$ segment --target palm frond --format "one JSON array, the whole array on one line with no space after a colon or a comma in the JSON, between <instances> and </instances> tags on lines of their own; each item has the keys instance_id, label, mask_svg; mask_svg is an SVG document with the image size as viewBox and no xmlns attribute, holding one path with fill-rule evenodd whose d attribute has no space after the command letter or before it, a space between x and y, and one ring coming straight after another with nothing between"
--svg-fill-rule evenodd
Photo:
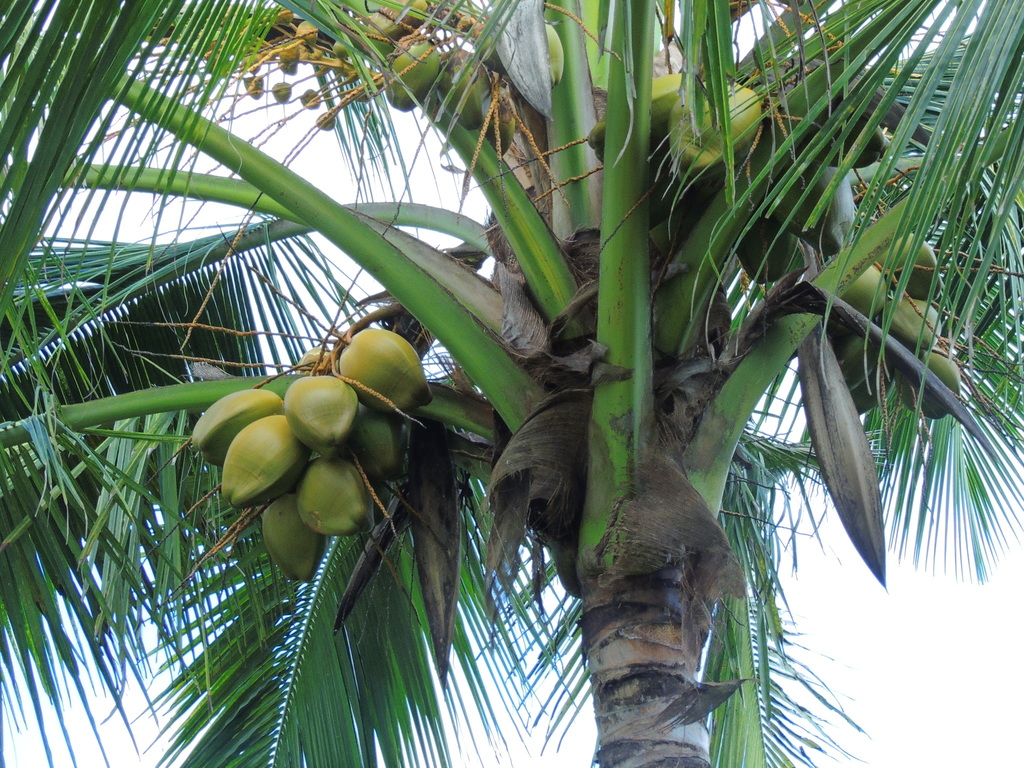
<instances>
[{"instance_id":1,"label":"palm frond","mask_svg":"<svg viewBox=\"0 0 1024 768\"><path fill-rule=\"evenodd\" d=\"M147 2L135 4L128 12L107 4L46 0L0 13L0 24L5 30L4 84L0 92L0 154L7 164L0 185L0 199L9 204L0 238L0 250L8 256L0 273L4 287L0 297L0 308L6 309L13 287L44 223L61 220L54 202L68 172L82 159L89 160L103 150L107 133L117 113L109 106L125 72L178 79L177 95L196 89L189 100L199 104L219 88L251 46L253 15L248 6L223 0L206 3L184 15L184 2ZM114 141L112 152L129 152L140 145ZM179 77L183 72L200 73L201 60L204 78ZM158 141L151 131L148 138Z\"/></svg>"}]
</instances>

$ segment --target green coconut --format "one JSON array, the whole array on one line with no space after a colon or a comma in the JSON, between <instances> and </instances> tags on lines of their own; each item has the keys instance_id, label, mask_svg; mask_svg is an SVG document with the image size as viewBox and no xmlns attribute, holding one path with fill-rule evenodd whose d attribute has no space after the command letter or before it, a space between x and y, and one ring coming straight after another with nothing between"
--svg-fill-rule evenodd
<instances>
[{"instance_id":1,"label":"green coconut","mask_svg":"<svg viewBox=\"0 0 1024 768\"><path fill-rule=\"evenodd\" d=\"M311 462L300 479L296 488L299 512L304 523L314 531L326 535L351 535L369 527L371 498L355 465L346 459L322 457Z\"/></svg>"},{"instance_id":2,"label":"green coconut","mask_svg":"<svg viewBox=\"0 0 1024 768\"><path fill-rule=\"evenodd\" d=\"M738 242L736 252L741 265L751 278L760 283L773 282L789 272L802 266L803 262L798 238L778 225L773 219L761 218L754 222L750 229Z\"/></svg>"},{"instance_id":3,"label":"green coconut","mask_svg":"<svg viewBox=\"0 0 1024 768\"><path fill-rule=\"evenodd\" d=\"M409 112L424 102L439 77L441 70L441 59L434 46L428 43L423 43L411 47L396 57L392 65L394 79L385 90L386 97L391 105L401 111Z\"/></svg>"},{"instance_id":4,"label":"green coconut","mask_svg":"<svg viewBox=\"0 0 1024 768\"><path fill-rule=\"evenodd\" d=\"M833 341L833 348L843 376L849 389L862 384L869 376L873 378L878 365L878 348L874 346L866 346L864 338L854 333L849 333Z\"/></svg>"},{"instance_id":5,"label":"green coconut","mask_svg":"<svg viewBox=\"0 0 1024 768\"><path fill-rule=\"evenodd\" d=\"M836 184L831 200L825 210L818 215L813 224L809 222L816 206L828 194L837 170L829 168L818 173L808 189L801 178L790 187L770 215L794 234L812 245L824 256L833 256L840 251L852 227L856 214L856 206L852 185L847 178L840 179Z\"/></svg>"},{"instance_id":6,"label":"green coconut","mask_svg":"<svg viewBox=\"0 0 1024 768\"><path fill-rule=\"evenodd\" d=\"M667 142L672 126L679 116L678 112L673 112L675 105L680 104L679 90L682 82L682 75L677 73L658 77L652 81L651 92L650 148L653 153ZM606 132L606 120L599 120L588 135L588 142L598 158L603 161Z\"/></svg>"},{"instance_id":7,"label":"green coconut","mask_svg":"<svg viewBox=\"0 0 1024 768\"><path fill-rule=\"evenodd\" d=\"M879 311L888 300L881 271L873 263L841 292L840 297L851 306L869 318Z\"/></svg>"},{"instance_id":8,"label":"green coconut","mask_svg":"<svg viewBox=\"0 0 1024 768\"><path fill-rule=\"evenodd\" d=\"M360 405L348 439L348 448L358 461L359 465L371 480L390 480L399 477L403 472L407 448L407 436L406 421L401 415L377 411Z\"/></svg>"},{"instance_id":9,"label":"green coconut","mask_svg":"<svg viewBox=\"0 0 1024 768\"><path fill-rule=\"evenodd\" d=\"M851 166L855 168L862 168L879 161L883 156L890 143L883 129L879 127L869 128L870 115L864 115L857 119L849 135L844 141L824 146L810 161L814 163L835 166L845 161L846 155L852 151L857 151ZM816 134L810 132L807 139L800 144L802 149Z\"/></svg>"},{"instance_id":10,"label":"green coconut","mask_svg":"<svg viewBox=\"0 0 1024 768\"><path fill-rule=\"evenodd\" d=\"M289 493L279 497L267 507L262 516L262 529L264 544L272 560L281 570L287 578L302 581L310 581L316 572L325 550L326 538L303 523L298 508L297 494Z\"/></svg>"},{"instance_id":11,"label":"green coconut","mask_svg":"<svg viewBox=\"0 0 1024 768\"><path fill-rule=\"evenodd\" d=\"M924 300L928 298L932 290L932 283L937 282L936 291L942 290L941 279L937 274L938 263L935 251L927 241L916 244L916 238L912 234L900 238L896 238L886 258L886 272L895 284L902 280L905 269L904 264L911 260L910 273L903 291L911 298ZM891 271L887 268L892 265Z\"/></svg>"},{"instance_id":12,"label":"green coconut","mask_svg":"<svg viewBox=\"0 0 1024 768\"><path fill-rule=\"evenodd\" d=\"M857 412L862 414L878 406L879 404L879 391L875 377L869 377L854 385L848 385L849 391Z\"/></svg>"},{"instance_id":13,"label":"green coconut","mask_svg":"<svg viewBox=\"0 0 1024 768\"><path fill-rule=\"evenodd\" d=\"M400 336L390 331L379 329L366 329L354 335L349 345L343 350L336 364L336 373L357 383L354 387L360 402L375 410L388 411L397 409L406 413L430 402L431 394L418 355L410 343Z\"/></svg>"},{"instance_id":14,"label":"green coconut","mask_svg":"<svg viewBox=\"0 0 1024 768\"><path fill-rule=\"evenodd\" d=\"M336 455L344 446L356 415L358 399L352 387L331 375L321 376L312 376L295 381L287 390L284 399L284 414L293 433L302 443L321 455Z\"/></svg>"},{"instance_id":15,"label":"green coconut","mask_svg":"<svg viewBox=\"0 0 1024 768\"><path fill-rule=\"evenodd\" d=\"M670 147L681 167L699 170L715 164L723 158L724 144L719 128L714 125L708 103L703 103L700 116L694 117L689 107L680 100L675 100L672 104L669 117L670 129ZM743 151L750 146L754 137L754 128L761 120L764 114L761 99L753 90L742 87L733 88L729 96L730 133L735 151Z\"/></svg>"},{"instance_id":16,"label":"green coconut","mask_svg":"<svg viewBox=\"0 0 1024 768\"><path fill-rule=\"evenodd\" d=\"M890 331L897 339L912 351L931 349L940 333L940 315L938 309L924 301L904 297L897 303L892 312Z\"/></svg>"},{"instance_id":17,"label":"green coconut","mask_svg":"<svg viewBox=\"0 0 1024 768\"><path fill-rule=\"evenodd\" d=\"M219 466L223 465L230 444L242 429L257 420L269 416L283 413L283 399L275 393L264 389L250 389L229 394L216 401L198 420L193 431L192 440L193 445L200 450L206 461Z\"/></svg>"},{"instance_id":18,"label":"green coconut","mask_svg":"<svg viewBox=\"0 0 1024 768\"><path fill-rule=\"evenodd\" d=\"M960 396L962 387L962 376L960 368L952 358L934 349L925 364L930 374L934 374L954 395ZM935 399L929 391L925 390L921 401L922 412L927 418L936 419L950 415L950 411Z\"/></svg>"},{"instance_id":19,"label":"green coconut","mask_svg":"<svg viewBox=\"0 0 1024 768\"><path fill-rule=\"evenodd\" d=\"M466 51L454 51L447 59L441 74L437 89L440 109L435 110L435 119L439 121L453 120L467 130L476 131L482 128L491 96L491 87L488 69L473 61L470 53Z\"/></svg>"},{"instance_id":20,"label":"green coconut","mask_svg":"<svg viewBox=\"0 0 1024 768\"><path fill-rule=\"evenodd\" d=\"M660 145L668 138L672 124L671 120L673 107L679 101L682 82L682 73L673 73L653 78L651 86L651 110L650 127L652 148Z\"/></svg>"},{"instance_id":21,"label":"green coconut","mask_svg":"<svg viewBox=\"0 0 1024 768\"><path fill-rule=\"evenodd\" d=\"M222 493L232 507L242 508L268 502L293 488L310 457L310 449L299 441L292 432L284 415L274 415L262 418L243 428L231 443L225 458L222 476Z\"/></svg>"}]
</instances>

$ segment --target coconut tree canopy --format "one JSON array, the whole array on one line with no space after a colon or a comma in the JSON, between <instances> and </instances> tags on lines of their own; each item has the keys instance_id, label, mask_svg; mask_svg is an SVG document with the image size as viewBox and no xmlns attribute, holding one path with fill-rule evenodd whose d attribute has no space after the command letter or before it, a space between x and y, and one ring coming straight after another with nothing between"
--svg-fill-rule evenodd
<instances>
[{"instance_id":1,"label":"coconut tree canopy","mask_svg":"<svg viewBox=\"0 0 1024 768\"><path fill-rule=\"evenodd\" d=\"M866 566L882 584L892 554L982 580L1020 526L1022 183L1024 176L1024 11L1017 0L849 0L840 3L436 2L147 0L131 3L34 0L0 13L0 679L15 720L43 722L45 709L88 697L90 677L115 696L160 666L170 682L153 696L173 736L167 762L201 766L458 765L451 724L471 711L491 738L530 700L560 729L590 696L596 709L600 766L778 766L803 764L843 750L829 727L843 712L791 650L780 554L809 532L805 501L820 487ZM243 473L231 450L250 426L223 399L246 389L279 394L247 448ZM314 401L286 393L318 376ZM368 363L354 353L379 339Z\"/></svg>"}]
</instances>

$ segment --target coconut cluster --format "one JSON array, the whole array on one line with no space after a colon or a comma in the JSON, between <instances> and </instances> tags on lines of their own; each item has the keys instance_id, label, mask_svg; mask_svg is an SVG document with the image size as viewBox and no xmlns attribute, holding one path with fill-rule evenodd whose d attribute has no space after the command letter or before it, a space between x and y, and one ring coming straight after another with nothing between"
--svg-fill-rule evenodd
<instances>
[{"instance_id":1,"label":"coconut cluster","mask_svg":"<svg viewBox=\"0 0 1024 768\"><path fill-rule=\"evenodd\" d=\"M650 138L649 145L652 172L656 176L648 199L653 242L663 252L670 250L670 215L686 207L677 205L685 190L705 187L709 190L717 185L718 170L725 162L725 139L707 104L697 106L686 103L680 95L684 77L679 72L653 78L651 85ZM729 132L734 159L750 149L764 116L762 99L751 89L735 85L728 96ZM605 160L606 120L599 120L588 135L588 142L599 159ZM693 183L699 175L703 183Z\"/></svg>"},{"instance_id":2,"label":"coconut cluster","mask_svg":"<svg viewBox=\"0 0 1024 768\"><path fill-rule=\"evenodd\" d=\"M728 113L729 142L725 141L722 126L713 117L707 103L692 106L682 98L683 75L675 72L651 80L650 148L651 168L657 176L649 196L652 243L665 254L680 223L672 220L688 207L679 203L684 195L701 195L717 188L726 160L726 144L732 147L733 163L741 163L763 130L766 117L761 97L749 88L734 84L723 111ZM882 127L869 128L866 115L855 120L842 147L822 147L805 177L797 177L770 211L754 220L734 245L738 262L750 280L766 285L805 265L801 241L825 259L837 255L846 243L858 212L852 183L849 178L837 178L840 169L829 164L841 155L858 170L879 161L890 143ZM890 333L921 359L955 396L961 391L961 372L950 354L950 343L941 337L940 310L929 299L942 293L936 254L929 244L909 234L895 237L884 264L873 264L841 297L870 319L887 321ZM879 350L872 352L862 337L837 324L831 327L832 341L854 400L861 412L876 406L888 382L898 388L905 405L916 407L916 390L899 374L878 367ZM604 159L606 124L602 119L593 128L587 140L599 158ZM921 398L922 414L931 419L950 414L925 390ZM815 210L823 198L831 200L824 212Z\"/></svg>"},{"instance_id":3,"label":"coconut cluster","mask_svg":"<svg viewBox=\"0 0 1024 768\"><path fill-rule=\"evenodd\" d=\"M898 341L924 361L929 372L933 374L956 396L961 393L961 371L950 355L950 343L942 337L940 309L928 299L934 293L941 293L941 279L935 275L937 264L936 254L927 242L918 244L912 234L896 239L889 250L887 264L912 264L908 271L898 267L890 269L884 264L874 263L842 292L842 299L863 314L879 323L888 318L890 332ZM859 410L863 412L878 404L880 394L884 393L886 380L892 378L906 407L915 407L917 396L913 388L898 371L893 374L879 365L878 349L871 350L860 335L833 329L833 345L848 387ZM934 419L949 415L948 411L925 390L921 399L922 415Z\"/></svg>"},{"instance_id":4,"label":"coconut cluster","mask_svg":"<svg viewBox=\"0 0 1024 768\"><path fill-rule=\"evenodd\" d=\"M420 360L413 346L400 336L387 330L367 329L354 335L329 372L300 378L290 385L283 397L265 389L249 389L226 395L211 406L198 420L191 440L207 462L222 467L222 496L232 507L244 508L267 505L262 517L264 543L271 557L288 578L308 580L316 573L328 536L348 536L368 528L372 520L372 485L398 478L403 472L407 444L406 415L429 402L431 395Z\"/></svg>"},{"instance_id":5,"label":"coconut cluster","mask_svg":"<svg viewBox=\"0 0 1024 768\"><path fill-rule=\"evenodd\" d=\"M382 7L365 15L351 9L345 23L333 38L311 22L295 18L292 12L281 8L257 60L242 79L247 94L257 100L268 96L281 105L297 102L305 109L320 111L315 125L325 131L335 128L337 115L344 104L382 97L397 110L408 111L419 108L444 130L456 125L482 135L502 155L511 147L517 124L512 97L497 69L473 60L466 47L473 45L480 21L466 12L423 0L411 0L402 8ZM550 25L546 27L552 83L559 82L564 68L564 53L558 36ZM349 50L358 48L370 53L378 60L377 72L370 85L353 64ZM293 82L301 64L311 66L319 87L299 91Z\"/></svg>"}]
</instances>

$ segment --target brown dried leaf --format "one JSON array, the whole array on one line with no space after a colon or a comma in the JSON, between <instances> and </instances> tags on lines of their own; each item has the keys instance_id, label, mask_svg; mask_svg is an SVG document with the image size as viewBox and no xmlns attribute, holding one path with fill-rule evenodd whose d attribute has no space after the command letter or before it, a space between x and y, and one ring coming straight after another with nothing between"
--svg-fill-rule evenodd
<instances>
[{"instance_id":1,"label":"brown dried leaf","mask_svg":"<svg viewBox=\"0 0 1024 768\"><path fill-rule=\"evenodd\" d=\"M885 586L885 535L878 476L870 446L837 359L819 324L807 337L798 349L798 373L803 393L804 408L812 444L827 488L850 540L876 578Z\"/></svg>"},{"instance_id":2,"label":"brown dried leaf","mask_svg":"<svg viewBox=\"0 0 1024 768\"><path fill-rule=\"evenodd\" d=\"M678 466L663 456L653 456L645 460L638 473L638 494L617 511L611 530L612 537L601 544L612 557L612 565L601 578L611 579L654 572L668 565L681 563L687 554L696 558L694 589L699 595L713 599L743 595L745 581L741 568L715 515Z\"/></svg>"},{"instance_id":3,"label":"brown dried leaf","mask_svg":"<svg viewBox=\"0 0 1024 768\"><path fill-rule=\"evenodd\" d=\"M542 403L509 440L492 471L488 497L493 516L492 528L488 539L486 564L489 576L505 589L509 588L519 567L518 549L529 526L547 541L563 542L574 538L585 491L586 453L586 434L590 408L590 394L582 391L568 391Z\"/></svg>"},{"instance_id":4,"label":"brown dried leaf","mask_svg":"<svg viewBox=\"0 0 1024 768\"><path fill-rule=\"evenodd\" d=\"M697 722L703 719L711 712L727 700L740 686L746 680L740 679L721 682L696 682L691 693L681 697L664 709L658 719L659 723L670 723L674 725L685 725Z\"/></svg>"},{"instance_id":5,"label":"brown dried leaf","mask_svg":"<svg viewBox=\"0 0 1024 768\"><path fill-rule=\"evenodd\" d=\"M339 631L359 599L386 560L387 552L407 523L408 519L408 510L395 499L388 506L387 515L372 530L364 549L350 575L348 582L340 600L334 627L335 634Z\"/></svg>"},{"instance_id":6,"label":"brown dried leaf","mask_svg":"<svg viewBox=\"0 0 1024 768\"><path fill-rule=\"evenodd\" d=\"M519 271L498 262L495 267L495 279L502 297L502 338L519 354L530 357L543 353L549 346L548 330L545 323L529 296L524 279Z\"/></svg>"},{"instance_id":7,"label":"brown dried leaf","mask_svg":"<svg viewBox=\"0 0 1024 768\"><path fill-rule=\"evenodd\" d=\"M413 426L410 436L408 501L411 508L410 521L415 559L440 682L444 687L449 666L449 655L454 633L455 614L458 598L461 560L460 555L462 538L459 502L454 463L447 439L447 429L438 422L425 420L422 426Z\"/></svg>"}]
</instances>

